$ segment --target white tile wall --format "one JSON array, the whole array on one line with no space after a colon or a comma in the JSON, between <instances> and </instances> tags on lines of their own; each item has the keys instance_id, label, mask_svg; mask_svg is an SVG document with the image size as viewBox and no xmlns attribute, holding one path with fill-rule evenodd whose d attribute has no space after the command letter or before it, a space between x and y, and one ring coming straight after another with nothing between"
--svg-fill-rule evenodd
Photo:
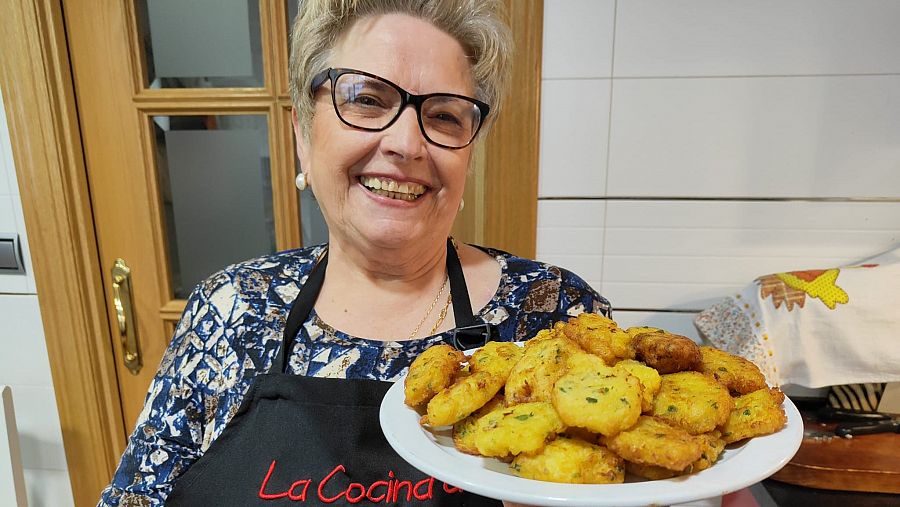
<instances>
[{"instance_id":1,"label":"white tile wall","mask_svg":"<svg viewBox=\"0 0 900 507\"><path fill-rule=\"evenodd\" d=\"M29 507L69 507L74 506L68 475L65 471L36 469L26 469L24 473Z\"/></svg>"},{"instance_id":2,"label":"white tile wall","mask_svg":"<svg viewBox=\"0 0 900 507\"><path fill-rule=\"evenodd\" d=\"M4 353L0 355L0 384L46 387L51 376L37 296L24 294L26 295L0 295L0 315L3 325L0 341Z\"/></svg>"},{"instance_id":3,"label":"white tile wall","mask_svg":"<svg viewBox=\"0 0 900 507\"><path fill-rule=\"evenodd\" d=\"M53 387L24 222L21 199L16 178L3 97L0 92L0 232L19 233L26 275L0 274L0 322L4 323L0 336L0 384L8 384L12 389L29 505L40 507L71 506L73 502L62 439L62 435ZM1 505L6 499L0 498Z\"/></svg>"},{"instance_id":4,"label":"white tile wall","mask_svg":"<svg viewBox=\"0 0 900 507\"><path fill-rule=\"evenodd\" d=\"M612 70L612 52L615 0L545 0L545 5L542 65L542 74L545 79L598 77L610 78ZM594 27L590 30L571 29L575 18L580 25Z\"/></svg>"},{"instance_id":5,"label":"white tile wall","mask_svg":"<svg viewBox=\"0 0 900 507\"><path fill-rule=\"evenodd\" d=\"M546 80L542 82L541 117L539 196L582 196L603 195L606 183L606 170L609 122L610 79L585 79L581 80Z\"/></svg>"},{"instance_id":6,"label":"white tile wall","mask_svg":"<svg viewBox=\"0 0 900 507\"><path fill-rule=\"evenodd\" d=\"M616 9L615 76L726 76L900 73L900 32L897 28L900 17L900 3L893 0L759 0L751 2L743 0L618 0ZM573 13L567 26L573 32L591 32L604 29L579 22L579 13ZM578 35L566 34L571 39Z\"/></svg>"},{"instance_id":7,"label":"white tile wall","mask_svg":"<svg viewBox=\"0 0 900 507\"><path fill-rule=\"evenodd\" d=\"M614 81L608 187L605 195L621 196L884 197L900 198L900 75L871 76L765 78L623 79Z\"/></svg>"},{"instance_id":8,"label":"white tile wall","mask_svg":"<svg viewBox=\"0 0 900 507\"><path fill-rule=\"evenodd\" d=\"M696 338L692 323L694 313L765 273L838 265L869 257L900 243L900 48L900 1L807 0L746 2L738 0L619 0L611 2L575 2L545 1L540 178L538 216L538 258L573 270L610 298L622 325L656 325Z\"/></svg>"}]
</instances>

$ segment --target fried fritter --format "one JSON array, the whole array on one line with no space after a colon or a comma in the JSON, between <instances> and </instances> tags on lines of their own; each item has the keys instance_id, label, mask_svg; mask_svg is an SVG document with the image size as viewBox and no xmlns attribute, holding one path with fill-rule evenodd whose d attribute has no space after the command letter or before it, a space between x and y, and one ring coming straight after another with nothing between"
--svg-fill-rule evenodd
<instances>
[{"instance_id":1,"label":"fried fritter","mask_svg":"<svg viewBox=\"0 0 900 507\"><path fill-rule=\"evenodd\" d=\"M633 425L641 414L641 385L639 379L628 373L608 367L600 368L575 368L570 370L556 382L552 394L552 402L563 421L570 426L578 426L603 435L613 435Z\"/></svg>"},{"instance_id":2,"label":"fried fritter","mask_svg":"<svg viewBox=\"0 0 900 507\"><path fill-rule=\"evenodd\" d=\"M581 351L576 351L567 358L566 365L566 371L578 369L595 369L599 371L608 371L609 368L600 357L593 354Z\"/></svg>"},{"instance_id":3,"label":"fried fritter","mask_svg":"<svg viewBox=\"0 0 900 507\"><path fill-rule=\"evenodd\" d=\"M624 473L623 460L607 448L577 439L561 437L548 444L538 453L531 455L521 454L514 459L510 466L511 470L517 475L530 479L562 483L593 484L611 484L624 482Z\"/></svg>"},{"instance_id":4,"label":"fried fritter","mask_svg":"<svg viewBox=\"0 0 900 507\"><path fill-rule=\"evenodd\" d=\"M491 412L505 409L502 396L497 395L482 407L469 416L453 425L453 429L452 436L456 449L467 454L478 455L478 451L475 442L476 428L478 420L482 417Z\"/></svg>"},{"instance_id":5,"label":"fried fritter","mask_svg":"<svg viewBox=\"0 0 900 507\"><path fill-rule=\"evenodd\" d=\"M606 364L611 365L622 359L634 358L634 352L630 346L631 338L626 332L618 328L614 321L598 314L582 313L559 328L566 336L575 342L584 350L600 357Z\"/></svg>"},{"instance_id":6,"label":"fried fritter","mask_svg":"<svg viewBox=\"0 0 900 507\"><path fill-rule=\"evenodd\" d=\"M708 433L697 436L701 444L702 452L700 458L689 465L684 469L680 471L671 470L660 466L640 464L626 461L625 466L627 472L637 476L652 480L657 480L666 479L680 475L695 473L708 468L714 464L725 447L725 442L722 440L718 431Z\"/></svg>"},{"instance_id":7,"label":"fried fritter","mask_svg":"<svg viewBox=\"0 0 900 507\"><path fill-rule=\"evenodd\" d=\"M474 432L474 442L480 455L501 458L522 453L533 453L541 449L547 441L553 439L564 430L565 426L550 403L542 402L532 402L489 412L478 420Z\"/></svg>"},{"instance_id":8,"label":"fried fritter","mask_svg":"<svg viewBox=\"0 0 900 507\"><path fill-rule=\"evenodd\" d=\"M699 346L688 338L683 336L664 332L639 333L633 338L632 343L636 354L636 358L652 368L656 369L661 374L665 374L698 369L701 358Z\"/></svg>"},{"instance_id":9,"label":"fried fritter","mask_svg":"<svg viewBox=\"0 0 900 507\"><path fill-rule=\"evenodd\" d=\"M645 465L653 465L676 471L683 470L692 463L700 458L702 451L701 439L693 436L682 429L671 426L656 418L642 415L634 426L611 437L603 436L599 441L618 455L630 462Z\"/></svg>"},{"instance_id":10,"label":"fried fritter","mask_svg":"<svg viewBox=\"0 0 900 507\"><path fill-rule=\"evenodd\" d=\"M454 376L459 369L461 364L465 359L465 355L461 352L446 344L441 344L430 347L420 354L411 364L404 384L405 402L408 406L416 407L426 403L439 392L451 384Z\"/></svg>"},{"instance_id":11,"label":"fried fritter","mask_svg":"<svg viewBox=\"0 0 900 507\"><path fill-rule=\"evenodd\" d=\"M540 330L536 335L529 340L525 342L525 346L536 343L543 340L552 339L566 336L562 334L561 327L564 324L558 321L553 328Z\"/></svg>"},{"instance_id":12,"label":"fried fritter","mask_svg":"<svg viewBox=\"0 0 900 507\"><path fill-rule=\"evenodd\" d=\"M767 387L765 377L756 365L743 357L737 356L721 350L706 346L700 347L701 357L700 371L708 375L712 375L715 379L729 389L733 395L743 395Z\"/></svg>"},{"instance_id":13,"label":"fried fritter","mask_svg":"<svg viewBox=\"0 0 900 507\"><path fill-rule=\"evenodd\" d=\"M702 451L701 457L691 465L689 471L686 470L685 473L695 473L711 467L718 459L725 447L726 443L721 437L721 432L715 429L714 431L700 435Z\"/></svg>"},{"instance_id":14,"label":"fried fritter","mask_svg":"<svg viewBox=\"0 0 900 507\"><path fill-rule=\"evenodd\" d=\"M498 342L490 341L472 355L468 362L472 373L484 371L506 379L513 367L521 358L524 352L523 348L511 342Z\"/></svg>"},{"instance_id":15,"label":"fried fritter","mask_svg":"<svg viewBox=\"0 0 900 507\"><path fill-rule=\"evenodd\" d=\"M786 424L787 420L782 404L784 400L784 394L777 388L763 388L748 394L734 398L734 408L721 429L723 441L730 443L749 438L773 433L781 429Z\"/></svg>"},{"instance_id":16,"label":"fried fritter","mask_svg":"<svg viewBox=\"0 0 900 507\"><path fill-rule=\"evenodd\" d=\"M515 365L507 378L504 392L507 406L511 406L520 403L539 401L549 402L553 385L556 381L565 371L568 357L575 353L580 352L580 348L572 341L564 337L547 338L536 342L532 340L525 343L523 357Z\"/></svg>"},{"instance_id":17,"label":"fried fritter","mask_svg":"<svg viewBox=\"0 0 900 507\"><path fill-rule=\"evenodd\" d=\"M642 413L646 413L652 410L652 403L661 386L661 377L657 371L635 360L623 360L616 363L615 368L626 372L638 378L641 384L642 390L642 396L641 407Z\"/></svg>"},{"instance_id":18,"label":"fried fritter","mask_svg":"<svg viewBox=\"0 0 900 507\"><path fill-rule=\"evenodd\" d=\"M664 332L664 330L655 327L645 326L634 326L626 329L626 333L630 335L633 338L639 334L650 333L655 333Z\"/></svg>"},{"instance_id":19,"label":"fried fritter","mask_svg":"<svg viewBox=\"0 0 900 507\"><path fill-rule=\"evenodd\" d=\"M422 425L438 426L451 425L463 419L484 405L499 392L503 386L505 379L489 372L482 371L473 373L458 380L453 384L436 395L428 402L426 415L420 421Z\"/></svg>"},{"instance_id":20,"label":"fried fritter","mask_svg":"<svg viewBox=\"0 0 900 507\"><path fill-rule=\"evenodd\" d=\"M727 420L734 405L733 401L726 388L717 382L711 377L698 372L689 371L663 375L659 392L654 399L651 414L675 426L679 426L694 435L710 432Z\"/></svg>"}]
</instances>

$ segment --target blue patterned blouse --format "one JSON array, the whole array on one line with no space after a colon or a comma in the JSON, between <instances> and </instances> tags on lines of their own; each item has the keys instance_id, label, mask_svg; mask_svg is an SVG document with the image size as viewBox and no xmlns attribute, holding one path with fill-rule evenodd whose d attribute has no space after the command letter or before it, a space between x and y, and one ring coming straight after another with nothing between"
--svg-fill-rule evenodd
<instances>
[{"instance_id":1,"label":"blue patterned blouse","mask_svg":"<svg viewBox=\"0 0 900 507\"><path fill-rule=\"evenodd\" d=\"M233 265L205 280L194 289L150 388L145 404L111 484L102 492L100 506L162 506L178 477L202 456L236 412L255 375L266 372L277 358L290 306L323 248L318 246L279 253ZM586 311L609 314L610 304L579 277L561 268L521 258L497 250L484 249L501 264L501 282L492 300L474 317L497 326L502 341L523 341L555 323ZM292 373L308 376L397 380L421 351L447 338L446 334L400 342L385 342L352 337L327 325L313 312L297 335L289 366Z\"/></svg>"}]
</instances>

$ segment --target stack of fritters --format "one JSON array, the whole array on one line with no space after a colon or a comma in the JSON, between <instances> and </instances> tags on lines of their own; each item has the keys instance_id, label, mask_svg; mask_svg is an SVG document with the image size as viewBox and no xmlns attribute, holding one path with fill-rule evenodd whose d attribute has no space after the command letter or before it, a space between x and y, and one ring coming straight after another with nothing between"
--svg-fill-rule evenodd
<instances>
[{"instance_id":1,"label":"stack of fritters","mask_svg":"<svg viewBox=\"0 0 900 507\"><path fill-rule=\"evenodd\" d=\"M413 362L406 380L406 403L425 412L420 423L431 427L453 425L454 444L462 452L496 458L510 463L512 472L523 477L554 482L603 484L624 482L625 472L649 479L663 479L697 472L713 466L726 444L777 431L786 423L780 390L768 387L762 374L752 362L710 347L700 347L688 338L654 328L619 328L615 322L598 314L584 314L541 332L522 347L511 343L491 342L468 358L447 345L432 346Z\"/></svg>"}]
</instances>

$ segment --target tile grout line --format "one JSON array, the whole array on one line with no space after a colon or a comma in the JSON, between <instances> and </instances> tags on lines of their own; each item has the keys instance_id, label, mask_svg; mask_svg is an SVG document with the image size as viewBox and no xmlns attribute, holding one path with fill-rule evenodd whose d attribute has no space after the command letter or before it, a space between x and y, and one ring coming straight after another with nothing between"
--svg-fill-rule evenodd
<instances>
[{"instance_id":1,"label":"tile grout line","mask_svg":"<svg viewBox=\"0 0 900 507\"><path fill-rule=\"evenodd\" d=\"M730 197L688 196L545 196L538 197L538 201L710 201L733 202L823 202L846 203L900 203L900 197L764 197L742 196Z\"/></svg>"},{"instance_id":2,"label":"tile grout line","mask_svg":"<svg viewBox=\"0 0 900 507\"><path fill-rule=\"evenodd\" d=\"M610 169L609 165L610 159L612 128L613 100L614 81L612 77L615 71L615 58L617 15L618 0L615 0L613 7L613 17L612 38L609 73L610 79L607 136L607 145L605 165L604 184L604 194L608 193L608 184ZM604 283L606 239L608 210L608 203L604 202L603 211L603 223L601 245L602 250L601 254L600 273L600 287L595 289L599 292L601 291Z\"/></svg>"},{"instance_id":3,"label":"tile grout line","mask_svg":"<svg viewBox=\"0 0 900 507\"><path fill-rule=\"evenodd\" d=\"M827 74L791 74L727 75L685 75L681 76L677 75L659 76L615 76L611 74L610 76L576 76L554 77L542 77L542 80L552 81L605 80L649 80L668 79L672 80L683 79L750 79L759 78L763 79L770 78L805 78L826 77L830 78L839 77L885 77L900 76L900 73L849 73L843 74L837 73Z\"/></svg>"}]
</instances>

